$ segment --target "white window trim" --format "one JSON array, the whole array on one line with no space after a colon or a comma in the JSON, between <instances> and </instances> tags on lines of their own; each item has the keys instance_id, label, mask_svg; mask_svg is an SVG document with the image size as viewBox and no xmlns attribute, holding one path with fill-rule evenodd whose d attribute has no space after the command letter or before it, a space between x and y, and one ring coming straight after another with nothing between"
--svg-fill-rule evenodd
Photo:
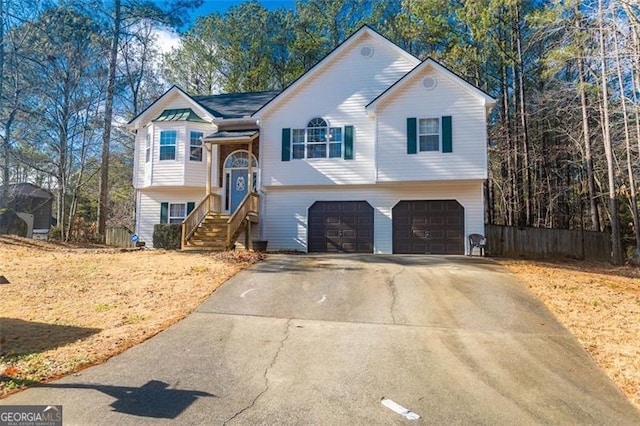
<instances>
[{"instance_id":1,"label":"white window trim","mask_svg":"<svg viewBox=\"0 0 640 426\"><path fill-rule=\"evenodd\" d=\"M145 164L149 163L151 160L151 135L150 131L147 131L146 135L145 144Z\"/></svg>"},{"instance_id":2,"label":"white window trim","mask_svg":"<svg viewBox=\"0 0 640 426\"><path fill-rule=\"evenodd\" d=\"M307 127L301 128L291 128L290 142L291 160L325 160L344 159L344 126L331 126L326 118L316 117L308 121ZM332 129L340 129L340 156L332 157L330 156L331 150L331 144L336 144L339 142L330 140ZM327 140L323 142L310 142L309 137L310 131L313 130L322 129L322 128L326 129ZM326 145L325 157L308 157L308 147L314 145ZM294 157L294 145L304 146L304 157ZM327 127L308 127L308 124L317 119L322 119L325 123ZM294 135L295 131L304 131L304 138L303 142L298 142L294 143Z\"/></svg>"},{"instance_id":3,"label":"white window trim","mask_svg":"<svg viewBox=\"0 0 640 426\"><path fill-rule=\"evenodd\" d=\"M186 217L187 205L187 203L168 203L167 222L168 224L177 223L182 223ZM172 206L177 206L179 205L183 207L184 216L171 216ZM172 222L172 219L178 219L180 220L176 222Z\"/></svg>"},{"instance_id":4,"label":"white window trim","mask_svg":"<svg viewBox=\"0 0 640 426\"><path fill-rule=\"evenodd\" d=\"M189 162L202 163L204 159L204 149L203 151L204 144L203 140L204 132L196 130L190 130L188 134L189 135L188 140L187 158ZM200 156L200 160L195 160L191 158L191 151L193 147L199 147L201 153ZM192 145L192 133L200 133L200 145Z\"/></svg>"},{"instance_id":5,"label":"white window trim","mask_svg":"<svg viewBox=\"0 0 640 426\"><path fill-rule=\"evenodd\" d=\"M169 129L165 130L161 130L159 134L159 147L158 154L159 154L158 161L178 161L178 138L179 132L175 129ZM173 145L174 149L174 158L161 159L162 147L168 147ZM162 133L175 132L175 137L173 144L162 144Z\"/></svg>"},{"instance_id":6,"label":"white window trim","mask_svg":"<svg viewBox=\"0 0 640 426\"><path fill-rule=\"evenodd\" d=\"M416 119L416 127L417 125L416 134L417 152L422 153L438 153L442 151L442 122L441 117L421 117ZM437 120L438 124L438 150L421 150L420 136L432 136L437 134L435 133L420 133L420 120Z\"/></svg>"}]
</instances>

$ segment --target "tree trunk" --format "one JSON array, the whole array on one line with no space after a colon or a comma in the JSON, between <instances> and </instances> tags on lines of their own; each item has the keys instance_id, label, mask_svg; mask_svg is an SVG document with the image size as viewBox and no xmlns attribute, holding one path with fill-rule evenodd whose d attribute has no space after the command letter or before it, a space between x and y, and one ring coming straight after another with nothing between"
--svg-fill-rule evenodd
<instances>
[{"instance_id":1,"label":"tree trunk","mask_svg":"<svg viewBox=\"0 0 640 426\"><path fill-rule=\"evenodd\" d=\"M0 208L4 208L8 206L10 175L10 146L8 134L5 134L3 141L3 155L4 159L3 164L3 180L2 193L0 197ZM3 90L4 84L4 53L5 49L4 30L4 0L0 0L0 113L3 109L2 105L4 97Z\"/></svg>"},{"instance_id":2,"label":"tree trunk","mask_svg":"<svg viewBox=\"0 0 640 426\"><path fill-rule=\"evenodd\" d=\"M588 109L585 86L584 75L584 63L582 57L578 61L579 87L582 116L582 126L585 149L586 170L587 174L588 192L592 225L593 230L600 232L601 229L596 196L592 153L588 119Z\"/></svg>"},{"instance_id":3,"label":"tree trunk","mask_svg":"<svg viewBox=\"0 0 640 426\"><path fill-rule=\"evenodd\" d=\"M629 187L628 194L633 223L636 246L635 251L637 256L640 256L640 237L637 199L633 167L631 156L631 143L630 136L629 121L626 103L625 84L623 79L617 33L617 26L613 28L614 40L614 51L616 63L616 68L619 86L624 129L625 143L626 159Z\"/></svg>"},{"instance_id":4,"label":"tree trunk","mask_svg":"<svg viewBox=\"0 0 640 426\"><path fill-rule=\"evenodd\" d=\"M108 82L105 104L104 121L104 128L102 144L101 163L100 186L98 213L98 222L97 231L99 235L104 236L106 229L106 220L108 212L108 187L111 126L113 115L113 102L115 90L115 83L117 60L117 54L121 21L121 0L115 0L114 5L114 22L110 55Z\"/></svg>"},{"instance_id":5,"label":"tree trunk","mask_svg":"<svg viewBox=\"0 0 640 426\"><path fill-rule=\"evenodd\" d=\"M618 265L622 263L621 236L618 217L618 205L616 197L616 190L614 164L610 132L607 78L607 68L605 46L603 0L598 0L599 29L600 56L601 64L601 81L603 121L603 140L607 164L609 191L610 219L611 225L612 253L612 259L614 264Z\"/></svg>"},{"instance_id":6,"label":"tree trunk","mask_svg":"<svg viewBox=\"0 0 640 426\"><path fill-rule=\"evenodd\" d=\"M530 226L532 221L532 183L530 163L528 126L527 122L524 75L524 65L522 56L520 22L520 13L517 1L515 7L515 20L514 24L515 30L515 38L518 69L518 83L519 87L520 115L523 152L523 194L525 210L524 215L525 225Z\"/></svg>"}]
</instances>

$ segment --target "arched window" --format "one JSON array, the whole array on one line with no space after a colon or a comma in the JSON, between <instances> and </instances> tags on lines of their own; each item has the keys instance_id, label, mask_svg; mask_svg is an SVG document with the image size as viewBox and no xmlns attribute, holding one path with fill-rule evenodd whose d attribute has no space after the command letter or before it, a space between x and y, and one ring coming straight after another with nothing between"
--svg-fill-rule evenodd
<instances>
[{"instance_id":1,"label":"arched window","mask_svg":"<svg viewBox=\"0 0 640 426\"><path fill-rule=\"evenodd\" d=\"M342 157L342 127L330 127L325 119L318 117L310 119L305 129L292 129L292 159L317 158L338 158Z\"/></svg>"},{"instance_id":2,"label":"arched window","mask_svg":"<svg viewBox=\"0 0 640 426\"><path fill-rule=\"evenodd\" d=\"M224 169L248 168L249 163L248 159L249 153L246 151L239 150L234 152L227 157L224 164ZM257 168L257 163L256 159L254 155L252 155L252 168Z\"/></svg>"}]
</instances>

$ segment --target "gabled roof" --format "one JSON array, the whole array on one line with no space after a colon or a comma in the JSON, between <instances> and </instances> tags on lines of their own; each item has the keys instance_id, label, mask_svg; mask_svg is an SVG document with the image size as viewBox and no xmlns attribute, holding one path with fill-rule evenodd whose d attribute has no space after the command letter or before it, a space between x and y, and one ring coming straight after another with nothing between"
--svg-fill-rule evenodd
<instances>
[{"instance_id":1,"label":"gabled roof","mask_svg":"<svg viewBox=\"0 0 640 426\"><path fill-rule=\"evenodd\" d=\"M259 114L264 114L270 109L285 99L299 87L322 71L326 64L330 63L344 51L350 47L366 34L393 48L399 54L417 65L421 62L419 59L395 44L377 32L367 25L363 25L322 59L301 76L284 89L282 92L269 101L251 116L255 117Z\"/></svg>"},{"instance_id":2,"label":"gabled roof","mask_svg":"<svg viewBox=\"0 0 640 426\"><path fill-rule=\"evenodd\" d=\"M449 78L457 84L466 90L472 95L477 97L487 107L493 106L496 102L494 98L485 92L456 74L432 58L429 57L406 74L377 97L370 102L365 108L368 113L374 113L377 107L392 96L411 79L411 77L418 74L427 68L432 67Z\"/></svg>"},{"instance_id":3,"label":"gabled roof","mask_svg":"<svg viewBox=\"0 0 640 426\"><path fill-rule=\"evenodd\" d=\"M216 120L248 117L281 92L275 91L255 92L228 94L222 94L202 96L191 96L180 88L174 85L127 124L131 127L134 127L157 106L173 95L181 96L191 104L193 108L173 109L166 109L152 120L149 116L148 121L170 121L183 120L190 121L211 122Z\"/></svg>"},{"instance_id":4,"label":"gabled roof","mask_svg":"<svg viewBox=\"0 0 640 426\"><path fill-rule=\"evenodd\" d=\"M192 98L216 117L225 119L234 118L241 118L250 116L280 93L279 91L267 91L263 92L257 92L226 94L203 96L195 96Z\"/></svg>"},{"instance_id":5,"label":"gabled roof","mask_svg":"<svg viewBox=\"0 0 640 426\"><path fill-rule=\"evenodd\" d=\"M54 198L53 194L49 191L43 188L37 186L30 183L17 183L15 184L9 184L9 192L13 197L18 196L22 196L34 198L39 198L48 200ZM0 187L0 189L4 189L4 187Z\"/></svg>"},{"instance_id":6,"label":"gabled roof","mask_svg":"<svg viewBox=\"0 0 640 426\"><path fill-rule=\"evenodd\" d=\"M182 109L167 109L162 112L159 116L151 121L184 121L205 122L202 118L197 115L192 109L188 108L184 108Z\"/></svg>"}]
</instances>

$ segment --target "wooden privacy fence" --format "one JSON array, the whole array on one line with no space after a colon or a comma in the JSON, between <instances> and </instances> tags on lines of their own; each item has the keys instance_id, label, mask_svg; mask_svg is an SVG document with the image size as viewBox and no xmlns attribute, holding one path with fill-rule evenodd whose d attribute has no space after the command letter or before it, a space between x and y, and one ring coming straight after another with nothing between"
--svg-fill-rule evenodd
<instances>
[{"instance_id":1,"label":"wooden privacy fence","mask_svg":"<svg viewBox=\"0 0 640 426\"><path fill-rule=\"evenodd\" d=\"M106 230L105 241L107 245L126 248L130 248L135 246L135 244L131 242L131 238L132 232L126 228L121 227L119 228L107 228Z\"/></svg>"},{"instance_id":2,"label":"wooden privacy fence","mask_svg":"<svg viewBox=\"0 0 640 426\"><path fill-rule=\"evenodd\" d=\"M514 227L495 225L485 225L486 243L487 253L493 256L539 258L567 257L590 260L611 261L611 243L610 234L603 232L557 229Z\"/></svg>"}]
</instances>

